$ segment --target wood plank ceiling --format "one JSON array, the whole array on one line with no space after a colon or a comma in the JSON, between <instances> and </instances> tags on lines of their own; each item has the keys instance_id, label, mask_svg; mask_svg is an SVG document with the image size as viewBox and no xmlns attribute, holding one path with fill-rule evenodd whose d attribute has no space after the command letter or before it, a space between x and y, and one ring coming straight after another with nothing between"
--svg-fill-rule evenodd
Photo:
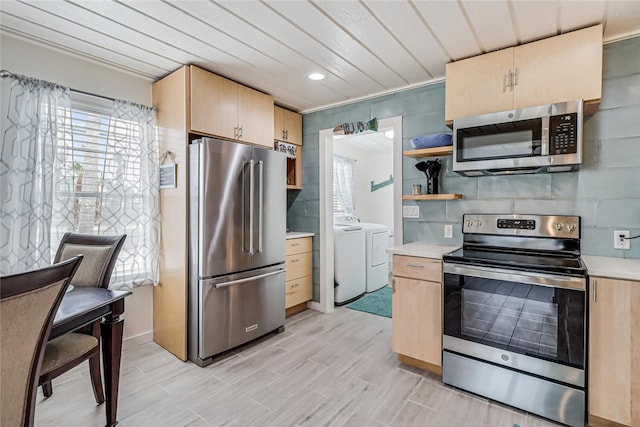
<instances>
[{"instance_id":1,"label":"wood plank ceiling","mask_svg":"<svg viewBox=\"0 0 640 427\"><path fill-rule=\"evenodd\" d=\"M435 1L415 0L339 1L296 0L154 1L34 0L24 1L2 0L0 4L0 34L4 37L20 37L105 63L154 81L185 64L195 64L272 95L278 104L296 111L308 112L443 79L446 63L603 22L605 42L640 34L640 0L455 0ZM306 76L315 70L325 73L328 78L319 82L310 81Z\"/></svg>"}]
</instances>

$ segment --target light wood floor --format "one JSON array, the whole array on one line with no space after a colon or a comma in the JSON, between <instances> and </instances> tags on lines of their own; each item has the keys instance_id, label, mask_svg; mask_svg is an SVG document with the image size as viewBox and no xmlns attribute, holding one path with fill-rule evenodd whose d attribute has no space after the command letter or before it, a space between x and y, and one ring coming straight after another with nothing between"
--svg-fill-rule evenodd
<instances>
[{"instance_id":1,"label":"light wood floor","mask_svg":"<svg viewBox=\"0 0 640 427\"><path fill-rule=\"evenodd\" d=\"M443 385L436 376L400 363L391 349L391 319L339 307L331 315L308 310L287 320L285 332L267 339L204 368L180 361L153 342L135 345L126 342L122 365L118 419L121 426L343 426L362 427L385 426L424 426L539 427L556 425L546 421ZM104 406L97 407L92 395L87 364L83 365L54 380L54 396L45 400L39 390L36 409L36 426L105 426Z\"/></svg>"}]
</instances>

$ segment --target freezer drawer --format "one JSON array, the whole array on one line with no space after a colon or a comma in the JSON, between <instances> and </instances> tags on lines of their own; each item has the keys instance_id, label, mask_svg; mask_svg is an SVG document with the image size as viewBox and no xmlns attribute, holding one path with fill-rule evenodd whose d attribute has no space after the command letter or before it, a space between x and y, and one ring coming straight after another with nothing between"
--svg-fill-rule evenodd
<instances>
[{"instance_id":1,"label":"freezer drawer","mask_svg":"<svg viewBox=\"0 0 640 427\"><path fill-rule=\"evenodd\" d=\"M240 274L219 278L199 281L199 300L201 305L198 326L198 359L206 364L206 359L252 340L277 329L284 325L285 315L285 269L283 264L275 267L257 270L251 273Z\"/></svg>"}]
</instances>

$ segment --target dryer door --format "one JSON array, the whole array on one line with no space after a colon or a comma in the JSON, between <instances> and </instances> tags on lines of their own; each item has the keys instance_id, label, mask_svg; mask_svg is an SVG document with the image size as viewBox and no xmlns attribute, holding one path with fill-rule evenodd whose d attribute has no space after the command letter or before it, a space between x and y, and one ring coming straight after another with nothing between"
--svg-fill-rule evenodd
<instances>
[{"instance_id":1,"label":"dryer door","mask_svg":"<svg viewBox=\"0 0 640 427\"><path fill-rule=\"evenodd\" d=\"M382 231L372 233L372 240L371 238L372 249L371 266L374 267L388 262L388 256L386 252L389 243L388 232L387 230L380 230Z\"/></svg>"}]
</instances>

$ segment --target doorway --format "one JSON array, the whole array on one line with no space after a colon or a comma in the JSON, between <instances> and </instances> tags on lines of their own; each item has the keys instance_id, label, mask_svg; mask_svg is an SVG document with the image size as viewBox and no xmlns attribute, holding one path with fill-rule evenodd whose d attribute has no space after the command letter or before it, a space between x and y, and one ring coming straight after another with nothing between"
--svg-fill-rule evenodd
<instances>
[{"instance_id":1,"label":"doorway","mask_svg":"<svg viewBox=\"0 0 640 427\"><path fill-rule=\"evenodd\" d=\"M333 234L334 208L333 175L334 141L333 129L324 129L319 132L320 183L319 187L320 211L320 233L322 237L320 241L320 301L311 303L311 308L324 312L331 312L334 308L334 241ZM394 245L398 245L402 243L402 140L402 116L378 120L378 129L380 133L386 132L392 141L393 184L392 182L393 194L392 201Z\"/></svg>"}]
</instances>

